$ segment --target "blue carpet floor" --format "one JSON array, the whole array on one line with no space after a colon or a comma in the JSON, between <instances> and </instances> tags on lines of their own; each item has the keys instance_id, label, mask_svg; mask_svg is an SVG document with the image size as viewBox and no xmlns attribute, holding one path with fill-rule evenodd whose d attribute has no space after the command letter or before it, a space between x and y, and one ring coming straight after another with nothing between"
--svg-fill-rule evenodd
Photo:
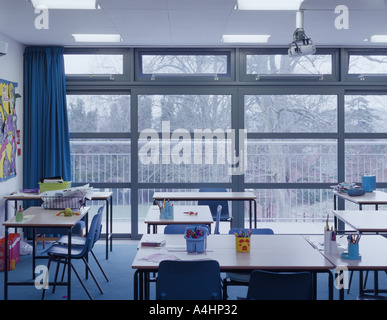
<instances>
[{"instance_id":1,"label":"blue carpet floor","mask_svg":"<svg viewBox=\"0 0 387 320\"><path fill-rule=\"evenodd\" d=\"M98 268L91 256L89 258L90 264L104 292L102 295L90 275L84 282L95 300L133 300L133 279L134 271L131 267L132 262L136 252L138 241L120 240L115 240L113 246L113 251L109 251L109 259L105 260L105 246L104 242L98 243L94 246L94 251L107 275L111 281L107 282ZM20 262L16 265L16 269L9 272L9 281L32 281L32 257L30 256L22 256ZM8 292L9 300L40 300L42 292L33 286L10 286ZM328 275L318 275L318 281L317 296L318 300L328 300ZM72 276L72 300L88 300L88 297L74 274ZM358 272L354 272L350 293L345 292L345 300L356 300L359 290ZM66 300L67 290L65 287L57 287L54 294L49 290L46 291L45 300ZM230 300L234 300L238 297L244 297L247 291L247 287L229 287L228 291ZM379 284L381 289L387 289L387 275L383 272L379 272ZM84 279L84 265L82 261L73 261L82 278ZM2 271L0 274L0 299L4 300L4 276ZM372 288L373 282L373 273L371 272L368 279L368 287ZM154 299L154 284L151 284L151 299ZM339 299L338 290L334 289L334 300ZM47 265L47 260L38 260L37 264ZM53 272L50 272L50 279L54 279Z\"/></svg>"}]
</instances>

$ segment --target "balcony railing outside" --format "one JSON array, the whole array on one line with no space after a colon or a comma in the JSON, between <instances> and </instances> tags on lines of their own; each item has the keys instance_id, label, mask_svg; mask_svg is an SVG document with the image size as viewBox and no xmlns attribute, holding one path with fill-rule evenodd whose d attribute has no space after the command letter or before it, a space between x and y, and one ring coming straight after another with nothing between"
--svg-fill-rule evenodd
<instances>
[{"instance_id":1,"label":"balcony railing outside","mask_svg":"<svg viewBox=\"0 0 387 320\"><path fill-rule=\"evenodd\" d=\"M251 185L263 183L273 184L273 188L267 189L258 188L253 190L257 196L258 208L258 220L263 221L321 221L333 206L333 201L331 190L326 188L297 189L297 183L337 183L337 163L336 144L335 140L319 141L313 144L309 141L294 141L290 142L285 140L278 144L270 141L248 141L248 163L245 175L245 182ZM77 148L77 152L72 152L72 182L77 183L130 183L130 153L126 152L119 153L81 152L81 148ZM229 182L230 178L227 174L227 165L219 166L215 163L211 165L145 165L139 163L138 179L141 183L176 182L194 183L201 182ZM357 152L364 143L351 141L348 145L348 150L346 156L346 182L352 182L361 183L361 176L367 174L376 174L378 182L386 181L387 173L387 155L383 153L363 152ZM131 188L113 188L114 222L114 233L130 233L131 213ZM152 202L153 189L139 189L139 232L145 231L145 226L142 222ZM379 149L387 143L378 141L377 145ZM275 183L282 183L282 188L275 188ZM289 188L283 189L283 183L289 183ZM248 208L246 203L245 213L247 219ZM302 154L294 152L303 149ZM87 140L82 143L87 145Z\"/></svg>"}]
</instances>

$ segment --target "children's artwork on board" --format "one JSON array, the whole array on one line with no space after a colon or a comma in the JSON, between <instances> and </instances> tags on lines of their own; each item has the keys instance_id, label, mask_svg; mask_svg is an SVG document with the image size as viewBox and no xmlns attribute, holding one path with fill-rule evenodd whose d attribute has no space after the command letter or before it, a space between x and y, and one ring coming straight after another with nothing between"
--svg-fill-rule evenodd
<instances>
[{"instance_id":1,"label":"children's artwork on board","mask_svg":"<svg viewBox=\"0 0 387 320\"><path fill-rule=\"evenodd\" d=\"M17 87L17 83L13 83L2 79L0 79L0 182L16 176L16 165L17 143L17 118L15 104L16 106L16 98L20 97L20 95L15 93L15 87Z\"/></svg>"}]
</instances>

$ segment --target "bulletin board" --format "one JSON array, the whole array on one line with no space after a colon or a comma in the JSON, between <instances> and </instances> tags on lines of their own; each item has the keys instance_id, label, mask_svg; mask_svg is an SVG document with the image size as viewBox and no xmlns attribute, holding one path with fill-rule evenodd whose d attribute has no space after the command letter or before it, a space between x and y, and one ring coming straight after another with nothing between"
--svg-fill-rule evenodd
<instances>
[{"instance_id":1,"label":"bulletin board","mask_svg":"<svg viewBox=\"0 0 387 320\"><path fill-rule=\"evenodd\" d=\"M17 129L17 118L15 106L16 100L20 95L15 93L15 89L18 85L12 82L0 79L0 182L4 181L16 176L16 165L17 143L17 134L19 133Z\"/></svg>"}]
</instances>

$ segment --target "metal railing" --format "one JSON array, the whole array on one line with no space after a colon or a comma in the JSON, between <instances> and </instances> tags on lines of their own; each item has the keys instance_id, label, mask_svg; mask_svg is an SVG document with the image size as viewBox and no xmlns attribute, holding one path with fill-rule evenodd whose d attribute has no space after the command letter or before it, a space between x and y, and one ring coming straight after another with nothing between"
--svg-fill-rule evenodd
<instances>
[{"instance_id":1,"label":"metal railing","mask_svg":"<svg viewBox=\"0 0 387 320\"><path fill-rule=\"evenodd\" d=\"M335 140L325 141L321 144L302 141L297 142L282 140L280 144L268 146L271 141L259 142L254 141L248 145L248 163L245 174L245 182L250 184L269 183L289 183L289 189L255 189L258 203L258 218L267 221L291 220L296 221L317 221L323 219L333 206L331 190L325 188L315 189L297 188L297 183L309 183L313 184L326 183L337 184L337 159L336 144ZM71 154L72 166L72 182L77 183L123 183L131 181L130 171L131 159L130 153L113 154L115 153L79 152L79 150ZM231 178L228 173L228 165L206 164L199 165L191 164L156 164L146 165L139 163L138 180L142 183L160 183L170 182L173 188L173 183L224 182L230 182ZM377 182L386 182L387 174L387 155L383 153L363 152L356 152L352 154L346 153L346 182L354 182L361 183L361 176L367 174L373 174L377 176ZM115 219L123 223L131 221L131 200L129 187L112 189L114 193ZM152 202L153 189L139 189L139 221L143 218ZM358 150L364 143L357 143L351 142L351 146ZM301 154L296 151L303 146L304 150ZM245 207L245 217L249 209ZM260 149L265 143L266 149ZM309 147L311 153L307 152Z\"/></svg>"}]
</instances>

